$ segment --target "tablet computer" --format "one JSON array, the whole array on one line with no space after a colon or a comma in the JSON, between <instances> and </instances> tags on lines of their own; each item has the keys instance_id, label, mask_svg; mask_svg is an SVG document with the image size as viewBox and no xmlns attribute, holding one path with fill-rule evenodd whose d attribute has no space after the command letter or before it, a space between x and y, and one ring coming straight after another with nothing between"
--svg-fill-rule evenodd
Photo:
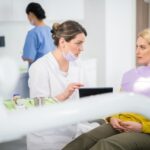
<instances>
[{"instance_id":1,"label":"tablet computer","mask_svg":"<svg viewBox=\"0 0 150 150\"><path fill-rule=\"evenodd\" d=\"M79 91L79 96L80 98L88 96L100 94L109 93L113 92L113 87L90 87L86 88L80 88Z\"/></svg>"}]
</instances>

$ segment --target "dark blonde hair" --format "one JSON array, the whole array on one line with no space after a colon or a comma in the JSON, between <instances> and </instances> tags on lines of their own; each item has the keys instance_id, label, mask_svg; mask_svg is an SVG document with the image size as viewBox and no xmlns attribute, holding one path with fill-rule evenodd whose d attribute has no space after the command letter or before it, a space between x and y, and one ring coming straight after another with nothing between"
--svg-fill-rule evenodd
<instances>
[{"instance_id":1,"label":"dark blonde hair","mask_svg":"<svg viewBox=\"0 0 150 150\"><path fill-rule=\"evenodd\" d=\"M55 23L53 24L51 32L52 32L52 37L54 40L55 45L58 46L59 42L59 39L63 37L68 43L70 40L74 39L77 34L84 33L85 36L87 36L87 33L84 27L77 22L75 21L69 20L67 21L66 21L60 24L59 23Z\"/></svg>"}]
</instances>

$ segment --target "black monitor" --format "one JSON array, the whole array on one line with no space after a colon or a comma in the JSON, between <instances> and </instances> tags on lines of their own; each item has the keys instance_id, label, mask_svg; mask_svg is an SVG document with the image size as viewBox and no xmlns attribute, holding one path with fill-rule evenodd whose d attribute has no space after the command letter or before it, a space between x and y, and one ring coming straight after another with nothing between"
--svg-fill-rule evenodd
<instances>
[{"instance_id":1,"label":"black monitor","mask_svg":"<svg viewBox=\"0 0 150 150\"><path fill-rule=\"evenodd\" d=\"M5 37L4 36L0 36L0 47L4 47L5 45Z\"/></svg>"},{"instance_id":2,"label":"black monitor","mask_svg":"<svg viewBox=\"0 0 150 150\"><path fill-rule=\"evenodd\" d=\"M100 94L109 93L113 92L113 87L90 87L86 88L80 88L79 91L79 96L80 98L88 96Z\"/></svg>"}]
</instances>

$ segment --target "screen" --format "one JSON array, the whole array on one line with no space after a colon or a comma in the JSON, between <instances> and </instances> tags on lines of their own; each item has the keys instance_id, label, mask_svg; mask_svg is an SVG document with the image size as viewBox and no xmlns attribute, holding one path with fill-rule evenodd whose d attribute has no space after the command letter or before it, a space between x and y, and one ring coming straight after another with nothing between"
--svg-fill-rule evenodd
<instances>
[{"instance_id":1,"label":"screen","mask_svg":"<svg viewBox=\"0 0 150 150\"><path fill-rule=\"evenodd\" d=\"M5 37L4 36L0 36L0 47L4 47L5 45Z\"/></svg>"},{"instance_id":2,"label":"screen","mask_svg":"<svg viewBox=\"0 0 150 150\"><path fill-rule=\"evenodd\" d=\"M109 93L113 92L113 88L111 87L90 87L92 88L89 87L87 88L80 88L79 90L79 94L80 98L83 97L94 95L100 94Z\"/></svg>"}]
</instances>

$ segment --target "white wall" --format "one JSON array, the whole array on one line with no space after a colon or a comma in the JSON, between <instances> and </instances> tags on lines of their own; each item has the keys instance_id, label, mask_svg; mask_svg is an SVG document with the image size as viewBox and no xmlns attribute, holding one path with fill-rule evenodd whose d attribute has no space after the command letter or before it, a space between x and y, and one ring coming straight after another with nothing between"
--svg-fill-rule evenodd
<instances>
[{"instance_id":1,"label":"white wall","mask_svg":"<svg viewBox=\"0 0 150 150\"><path fill-rule=\"evenodd\" d=\"M30 27L29 23L23 22L0 22L0 35L4 35L5 37L5 42L6 46L4 47L0 47L0 55L7 55L13 57L19 65L20 68L27 68L27 63L24 63L21 58L22 53L23 45L27 32Z\"/></svg>"},{"instance_id":2,"label":"white wall","mask_svg":"<svg viewBox=\"0 0 150 150\"><path fill-rule=\"evenodd\" d=\"M87 40L86 38L85 50L84 54L83 54L85 58L96 58L97 60L97 82L99 86L105 86L105 59L104 61L105 55L105 0L85 0L85 6L84 10L85 14L84 15L85 17L83 21L82 22L86 28L88 33Z\"/></svg>"},{"instance_id":3,"label":"white wall","mask_svg":"<svg viewBox=\"0 0 150 150\"><path fill-rule=\"evenodd\" d=\"M82 57L85 58L97 58L97 78L98 76L97 82L99 86L114 86L118 88L120 84L120 80L123 72L131 68L136 64L134 59L135 55L134 50L135 52L135 0L84 0L84 18L77 21L82 23L87 29L88 35L85 45L85 51ZM31 27L28 22L22 21L6 21L4 22L0 22L0 35L5 35L6 39L6 47L0 49L0 55L10 55L16 59L20 66L20 68L24 68L28 65L21 60L21 55L26 33ZM47 23L52 24L55 20Z\"/></svg>"},{"instance_id":4,"label":"white wall","mask_svg":"<svg viewBox=\"0 0 150 150\"><path fill-rule=\"evenodd\" d=\"M106 0L106 25L105 29L106 33L106 38L105 42L106 46L106 75L105 73L106 79L106 85L109 86L113 86L117 88L115 89L119 89L120 87L121 78L124 72L134 67L135 67L135 43L136 27L135 29L136 23L136 1L134 0Z\"/></svg>"},{"instance_id":5,"label":"white wall","mask_svg":"<svg viewBox=\"0 0 150 150\"><path fill-rule=\"evenodd\" d=\"M46 12L47 19L50 20L54 20L69 19L74 18L79 19L83 18L84 13L83 15L84 0L46 0L4 0L0 0L0 21L26 21L26 17L25 10L27 5L31 2L35 2L40 3ZM66 8L67 6L67 10Z\"/></svg>"}]
</instances>

